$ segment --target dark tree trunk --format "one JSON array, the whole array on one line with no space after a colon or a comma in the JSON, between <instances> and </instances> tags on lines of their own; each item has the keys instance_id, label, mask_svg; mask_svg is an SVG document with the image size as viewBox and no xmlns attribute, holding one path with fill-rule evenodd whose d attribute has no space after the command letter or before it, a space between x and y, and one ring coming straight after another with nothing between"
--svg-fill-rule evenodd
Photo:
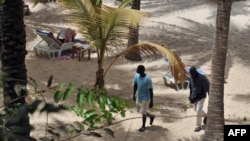
<instances>
[{"instance_id":1,"label":"dark tree trunk","mask_svg":"<svg viewBox=\"0 0 250 141\"><path fill-rule=\"evenodd\" d=\"M103 69L99 69L96 73L96 77L95 86L94 85L95 88L93 89L97 90L101 88L104 88L104 70Z\"/></svg>"},{"instance_id":2,"label":"dark tree trunk","mask_svg":"<svg viewBox=\"0 0 250 141\"><path fill-rule=\"evenodd\" d=\"M5 0L5 3L0 4L0 43L1 51L2 73L6 75L3 81L3 93L5 109L12 107L19 108L16 107L17 103L21 103L21 105L25 104L25 95L27 95L27 91L26 87L27 83L27 72L25 62L25 57L27 53L26 48L25 31L23 17L23 5L22 0ZM9 123L7 120L6 128L11 130L7 130L7 134L15 129L19 129L23 127L29 127L29 120L28 113L20 119L14 123ZM8 140L13 140L17 141L23 139L17 138L17 136L21 136L27 139L30 133L30 129L28 128L27 130L23 130L20 132L16 133L16 138L15 136L11 137L8 137Z\"/></svg>"},{"instance_id":3,"label":"dark tree trunk","mask_svg":"<svg viewBox=\"0 0 250 141\"><path fill-rule=\"evenodd\" d=\"M129 30L129 35L127 47L129 47L133 45L138 43L139 37L139 24L137 28L134 28L130 27ZM130 53L125 55L125 58L129 60L136 61L141 61L142 59L139 49L137 50L136 50ZM142 0L134 0L132 3L132 4L131 8L133 9L140 10L140 1Z\"/></svg>"}]
</instances>

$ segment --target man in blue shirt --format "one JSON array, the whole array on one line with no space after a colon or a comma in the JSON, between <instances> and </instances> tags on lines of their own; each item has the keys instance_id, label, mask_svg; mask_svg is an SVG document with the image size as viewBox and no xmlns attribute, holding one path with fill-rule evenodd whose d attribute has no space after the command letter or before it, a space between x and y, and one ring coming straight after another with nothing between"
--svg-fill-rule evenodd
<instances>
[{"instance_id":1,"label":"man in blue shirt","mask_svg":"<svg viewBox=\"0 0 250 141\"><path fill-rule=\"evenodd\" d=\"M152 125L155 117L154 115L148 113L148 108L152 108L153 106L153 92L152 81L150 77L151 76L146 75L145 72L145 68L143 65L139 65L137 68L137 72L134 77L134 87L133 96L133 100L136 101L137 109L138 112L142 114L142 126L139 130L140 132L144 132L145 130L145 125L147 116L148 117L150 117L150 125ZM137 91L137 96L136 94Z\"/></svg>"},{"instance_id":2,"label":"man in blue shirt","mask_svg":"<svg viewBox=\"0 0 250 141\"><path fill-rule=\"evenodd\" d=\"M189 99L191 104L192 103L194 107L194 109L197 113L196 123L196 127L194 130L195 132L199 132L202 128L201 127L202 117L204 117L203 123L206 124L207 116L207 114L203 109L204 104L207 93L209 93L209 84L210 86L208 79L203 75L197 72L196 68L193 65L190 69L190 76L191 74L189 85L190 90L190 94Z\"/></svg>"}]
</instances>

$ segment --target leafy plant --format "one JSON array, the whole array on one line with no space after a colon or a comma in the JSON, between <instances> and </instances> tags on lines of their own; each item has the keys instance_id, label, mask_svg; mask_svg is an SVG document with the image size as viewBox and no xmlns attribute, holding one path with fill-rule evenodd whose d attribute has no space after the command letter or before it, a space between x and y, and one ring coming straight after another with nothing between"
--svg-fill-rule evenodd
<instances>
[{"instance_id":1,"label":"leafy plant","mask_svg":"<svg viewBox=\"0 0 250 141\"><path fill-rule=\"evenodd\" d=\"M54 127L48 126L50 127L46 130L53 136L54 140L60 138L60 133L66 134L69 139L76 137L83 134L88 136L103 137L98 133L94 131L97 129L102 129L108 134L114 138L114 133L110 128L106 128L113 123L115 115L113 114L118 114L125 118L126 108L131 106L129 101L122 99L117 96L110 96L106 89L91 90L86 88L77 88L76 85L70 83L67 87L64 83L60 83L57 90L54 95L54 100L58 105L58 107L65 107L69 110L74 112L75 114L83 119L82 121L76 121L70 124L65 125L63 122L60 126ZM42 110L48 112L55 112L57 108L53 107L54 104L47 104ZM67 104L67 100L75 97L75 103L72 105ZM53 77L48 80L48 87L52 85ZM46 140L49 138L45 137L44 139Z\"/></svg>"},{"instance_id":2,"label":"leafy plant","mask_svg":"<svg viewBox=\"0 0 250 141\"><path fill-rule=\"evenodd\" d=\"M30 77L28 84L32 86L35 92L30 92L29 95L36 96L41 96L43 100L36 100L33 102L27 102L27 104L18 104L14 107L9 108L5 108L0 114L0 134L1 140L16 139L16 138L25 140L29 140L15 134L22 132L26 130L35 130L31 125L27 126L23 126L15 130L5 128L7 124L13 124L20 121L24 116L38 112L46 112L47 114L46 132L44 137L39 139L44 140L56 140L60 139L62 133L66 134L68 138L72 138L76 137L81 134L98 137L102 137L102 135L94 131L97 129L102 129L108 134L114 138L114 132L106 126L113 124L114 118L114 114L119 114L123 117L125 117L126 109L131 104L126 100L122 99L117 96L110 96L105 89L100 89L96 91L83 88L77 88L74 84L70 84L66 87L65 84L61 83L55 88L55 86L52 87L53 79L51 75L47 82L47 89L57 89L54 95L54 99L55 103L47 103L43 95L46 90L38 90L36 81ZM82 117L83 121L76 121L70 124L61 123L60 126L55 127L49 126L48 119L49 113L57 113L63 110L69 110L74 112L77 116ZM66 104L67 100L72 99L72 97L75 98L76 103L72 105ZM50 136L46 136L49 134Z\"/></svg>"},{"instance_id":3,"label":"leafy plant","mask_svg":"<svg viewBox=\"0 0 250 141\"><path fill-rule=\"evenodd\" d=\"M125 108L129 107L130 103L126 100L122 99L117 96L112 96L108 95L108 92L104 89L100 89L96 90L96 91L83 88L76 88L75 85L70 84L66 90L60 90L56 91L54 97L54 101L57 103L62 103L74 95L76 99L75 100L76 104L68 108L75 112L77 116L81 117L85 120L80 124L87 125L89 129L93 129L98 128L101 126L96 126L101 124L104 125L110 125L114 119L113 113L114 114L119 114L123 117L125 117L126 110Z\"/></svg>"}]
</instances>

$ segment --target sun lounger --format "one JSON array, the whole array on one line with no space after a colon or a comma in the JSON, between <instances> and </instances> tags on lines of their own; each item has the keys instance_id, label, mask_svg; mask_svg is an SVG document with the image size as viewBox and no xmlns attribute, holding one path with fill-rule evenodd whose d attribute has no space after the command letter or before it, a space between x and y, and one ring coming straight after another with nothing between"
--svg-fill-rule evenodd
<instances>
[{"instance_id":1,"label":"sun lounger","mask_svg":"<svg viewBox=\"0 0 250 141\"><path fill-rule=\"evenodd\" d=\"M50 32L43 31L39 30L36 30L36 34L41 37L41 41L38 42L34 47L34 49L36 53L36 55L40 54L44 52L48 54L49 58L50 59L54 59L58 56L61 56L62 51L68 50L73 48L72 47L74 43L72 42L64 43L60 46L56 41L49 36Z\"/></svg>"},{"instance_id":2,"label":"sun lounger","mask_svg":"<svg viewBox=\"0 0 250 141\"><path fill-rule=\"evenodd\" d=\"M163 59L168 63L168 69L164 75L163 73L163 77L162 75L165 85L172 87L178 91L180 90L184 90L188 88L189 84L189 80L188 75L183 82L181 82L175 79L173 75L173 70L171 69L173 69L170 64L167 58Z\"/></svg>"},{"instance_id":3,"label":"sun lounger","mask_svg":"<svg viewBox=\"0 0 250 141\"><path fill-rule=\"evenodd\" d=\"M170 86L174 86L177 91L182 90L183 90L187 89L189 85L189 81L188 78L181 83L181 82L175 80L175 78L171 75L173 74L167 73L163 75L163 78L165 85Z\"/></svg>"}]
</instances>

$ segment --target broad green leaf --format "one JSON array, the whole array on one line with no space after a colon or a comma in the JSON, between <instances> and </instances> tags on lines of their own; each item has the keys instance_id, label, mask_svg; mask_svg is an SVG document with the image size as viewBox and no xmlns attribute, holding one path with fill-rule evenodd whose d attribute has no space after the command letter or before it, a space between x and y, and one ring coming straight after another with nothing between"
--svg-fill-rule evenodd
<instances>
[{"instance_id":1,"label":"broad green leaf","mask_svg":"<svg viewBox=\"0 0 250 141\"><path fill-rule=\"evenodd\" d=\"M53 75L51 75L47 82L47 87L51 87L53 79Z\"/></svg>"},{"instance_id":2,"label":"broad green leaf","mask_svg":"<svg viewBox=\"0 0 250 141\"><path fill-rule=\"evenodd\" d=\"M84 117L82 115L84 110L81 108L78 107L80 106L74 106L70 108L75 112L77 116Z\"/></svg>"},{"instance_id":3,"label":"broad green leaf","mask_svg":"<svg viewBox=\"0 0 250 141\"><path fill-rule=\"evenodd\" d=\"M112 123L112 119L113 119L112 115L113 114L107 111L105 111L104 116L106 119L109 125Z\"/></svg>"},{"instance_id":4,"label":"broad green leaf","mask_svg":"<svg viewBox=\"0 0 250 141\"><path fill-rule=\"evenodd\" d=\"M62 99L63 95L62 91L57 91L54 95L54 101L57 103Z\"/></svg>"},{"instance_id":5,"label":"broad green leaf","mask_svg":"<svg viewBox=\"0 0 250 141\"><path fill-rule=\"evenodd\" d=\"M92 106L93 104L94 93L92 92L90 92L88 96L88 104Z\"/></svg>"},{"instance_id":6,"label":"broad green leaf","mask_svg":"<svg viewBox=\"0 0 250 141\"><path fill-rule=\"evenodd\" d=\"M76 86L74 84L70 84L69 88L67 89L66 90L64 94L63 100L65 100L70 96L72 95L74 90L75 90Z\"/></svg>"},{"instance_id":7,"label":"broad green leaf","mask_svg":"<svg viewBox=\"0 0 250 141\"><path fill-rule=\"evenodd\" d=\"M104 128L103 130L109 135L114 138L115 138L115 136L113 130L112 130L108 128Z\"/></svg>"},{"instance_id":8,"label":"broad green leaf","mask_svg":"<svg viewBox=\"0 0 250 141\"><path fill-rule=\"evenodd\" d=\"M63 100L65 100L70 96L73 94L72 90L68 88L69 89L65 89L67 90L65 91L63 96Z\"/></svg>"},{"instance_id":9,"label":"broad green leaf","mask_svg":"<svg viewBox=\"0 0 250 141\"><path fill-rule=\"evenodd\" d=\"M98 102L101 109L101 110L105 110L105 97L101 96L100 95L99 100Z\"/></svg>"},{"instance_id":10,"label":"broad green leaf","mask_svg":"<svg viewBox=\"0 0 250 141\"><path fill-rule=\"evenodd\" d=\"M122 106L122 102L119 98L115 98L115 103L114 101L115 105L114 103L116 109L119 110L121 110Z\"/></svg>"},{"instance_id":11,"label":"broad green leaf","mask_svg":"<svg viewBox=\"0 0 250 141\"><path fill-rule=\"evenodd\" d=\"M80 92L77 94L77 98L76 101L79 107L82 108L84 103L85 98L84 93Z\"/></svg>"},{"instance_id":12,"label":"broad green leaf","mask_svg":"<svg viewBox=\"0 0 250 141\"><path fill-rule=\"evenodd\" d=\"M114 109L113 103L111 99L112 98L107 98L107 104L110 110Z\"/></svg>"},{"instance_id":13,"label":"broad green leaf","mask_svg":"<svg viewBox=\"0 0 250 141\"><path fill-rule=\"evenodd\" d=\"M95 114L95 111L97 110L91 109L89 111L88 109L85 113L84 111L84 117L88 118L89 117L94 114Z\"/></svg>"},{"instance_id":14,"label":"broad green leaf","mask_svg":"<svg viewBox=\"0 0 250 141\"><path fill-rule=\"evenodd\" d=\"M110 97L107 97L107 104L110 105L112 104L112 101Z\"/></svg>"},{"instance_id":15,"label":"broad green leaf","mask_svg":"<svg viewBox=\"0 0 250 141\"><path fill-rule=\"evenodd\" d=\"M90 115L87 119L86 117L85 121L90 121L94 123L94 121L100 116L97 114L94 114Z\"/></svg>"}]
</instances>

